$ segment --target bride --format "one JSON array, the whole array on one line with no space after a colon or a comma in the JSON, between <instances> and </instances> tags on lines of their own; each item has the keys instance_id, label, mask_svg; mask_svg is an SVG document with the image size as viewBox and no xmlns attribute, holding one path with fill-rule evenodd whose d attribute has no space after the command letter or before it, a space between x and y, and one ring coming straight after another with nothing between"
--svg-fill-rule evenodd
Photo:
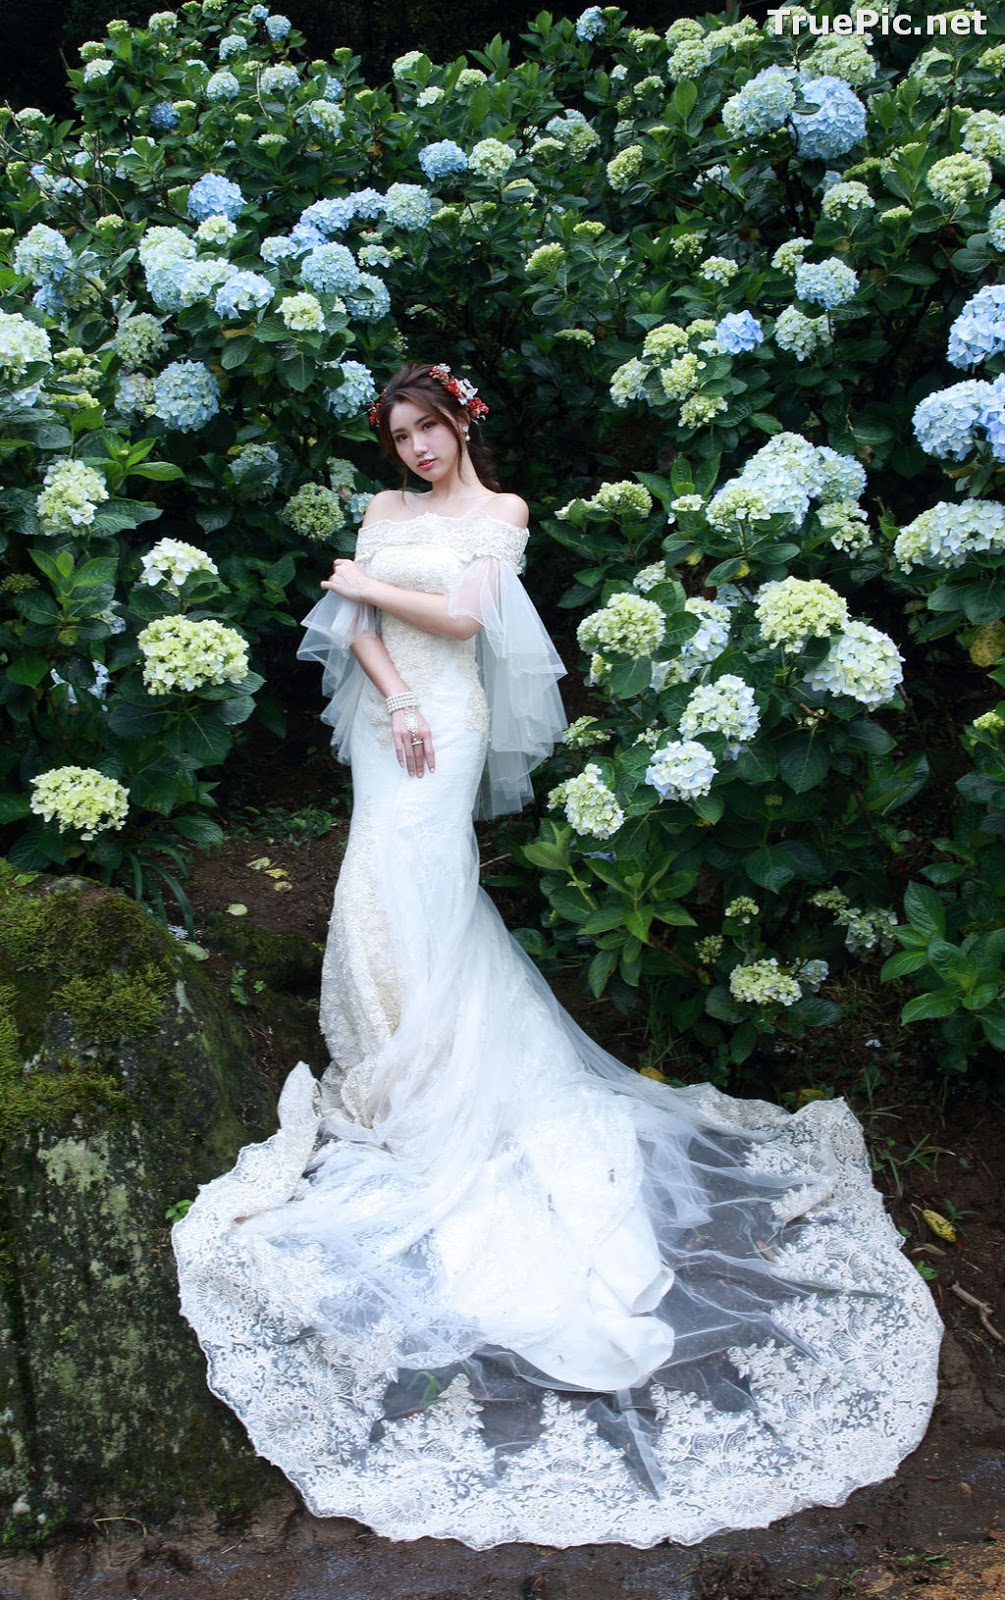
<instances>
[{"instance_id":1,"label":"bride","mask_svg":"<svg viewBox=\"0 0 1005 1600\"><path fill-rule=\"evenodd\" d=\"M391 1538L455 1537L476 1548L519 1539L545 1544L695 1542L722 1530L761 1526L810 1504L839 1505L856 1487L888 1477L923 1435L934 1399L940 1321L872 1184L859 1126L842 1101L815 1102L792 1116L765 1102L738 1102L706 1086L675 1090L637 1076L594 1044L560 1007L480 889L472 816L518 809L531 794L528 776L565 726L555 680L564 671L518 576L528 536L524 501L499 491L478 428L487 407L447 366L409 365L391 379L372 415L404 487L378 494L367 509L354 560L335 560L300 653L323 664L335 747L352 765L354 808L325 951L320 1016L332 1063L319 1083L300 1062L281 1092L279 1132L242 1152L233 1171L206 1186L174 1234L184 1311L206 1351L211 1388L241 1416L257 1449L292 1478L315 1514L353 1516Z\"/></svg>"}]
</instances>

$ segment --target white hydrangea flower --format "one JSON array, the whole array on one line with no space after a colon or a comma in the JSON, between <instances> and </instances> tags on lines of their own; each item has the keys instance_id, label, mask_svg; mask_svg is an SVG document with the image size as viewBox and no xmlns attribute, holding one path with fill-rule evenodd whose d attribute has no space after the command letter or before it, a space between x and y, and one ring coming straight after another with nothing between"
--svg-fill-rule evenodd
<instances>
[{"instance_id":1,"label":"white hydrangea flower","mask_svg":"<svg viewBox=\"0 0 1005 1600\"><path fill-rule=\"evenodd\" d=\"M486 138L475 144L470 153L469 162L470 169L480 176L492 179L498 179L506 175L516 158L516 153L510 146L495 138Z\"/></svg>"},{"instance_id":2,"label":"white hydrangea flower","mask_svg":"<svg viewBox=\"0 0 1005 1600\"><path fill-rule=\"evenodd\" d=\"M801 999L802 992L799 984L789 972L780 966L776 957L770 957L737 966L730 975L729 986L733 998L741 1003L763 1006L777 1004L787 1007L794 1004Z\"/></svg>"},{"instance_id":3,"label":"white hydrangea flower","mask_svg":"<svg viewBox=\"0 0 1005 1600\"><path fill-rule=\"evenodd\" d=\"M594 717L587 715L579 718L569 725L561 737L560 742L569 749L589 749L610 741L611 736L610 732L601 728Z\"/></svg>"},{"instance_id":4,"label":"white hydrangea flower","mask_svg":"<svg viewBox=\"0 0 1005 1600\"><path fill-rule=\"evenodd\" d=\"M320 302L314 295L307 291L283 297L279 306L279 312L285 325L293 331L323 331L325 324L324 312Z\"/></svg>"},{"instance_id":5,"label":"white hydrangea flower","mask_svg":"<svg viewBox=\"0 0 1005 1600\"><path fill-rule=\"evenodd\" d=\"M674 322L668 322L650 329L646 336L643 346L643 355L647 360L657 363L665 362L677 355L681 354L687 349L688 337L684 328Z\"/></svg>"},{"instance_id":6,"label":"white hydrangea flower","mask_svg":"<svg viewBox=\"0 0 1005 1600\"><path fill-rule=\"evenodd\" d=\"M646 593L659 584L666 581L668 576L665 562L659 561L639 570L632 581L635 588L642 593Z\"/></svg>"},{"instance_id":7,"label":"white hydrangea flower","mask_svg":"<svg viewBox=\"0 0 1005 1600\"><path fill-rule=\"evenodd\" d=\"M207 684L240 683L249 671L246 641L234 630L211 619L197 621L181 616L169 616L153 620L140 634L137 641L143 658L143 681L150 694L162 694L195 690Z\"/></svg>"},{"instance_id":8,"label":"white hydrangea flower","mask_svg":"<svg viewBox=\"0 0 1005 1600\"><path fill-rule=\"evenodd\" d=\"M957 503L940 502L922 513L902 529L894 544L894 557L904 571L908 572L917 564L949 568L958 567L974 556L987 552L1005 552L1005 507L994 501L967 499Z\"/></svg>"},{"instance_id":9,"label":"white hydrangea flower","mask_svg":"<svg viewBox=\"0 0 1005 1600\"><path fill-rule=\"evenodd\" d=\"M0 376L6 383L17 384L30 364L42 362L51 367L51 345L47 332L20 314L0 312Z\"/></svg>"},{"instance_id":10,"label":"white hydrangea flower","mask_svg":"<svg viewBox=\"0 0 1005 1600\"><path fill-rule=\"evenodd\" d=\"M645 384L650 369L645 363L636 358L631 358L617 369L612 377L610 385L610 395L614 404L623 408L631 401L645 398Z\"/></svg>"},{"instance_id":11,"label":"white hydrangea flower","mask_svg":"<svg viewBox=\"0 0 1005 1600\"><path fill-rule=\"evenodd\" d=\"M218 568L206 552L186 542L170 538L162 538L141 558L142 581L151 586L157 586L163 582L166 589L177 593L190 575L199 571L218 576Z\"/></svg>"},{"instance_id":12,"label":"white hydrangea flower","mask_svg":"<svg viewBox=\"0 0 1005 1600\"><path fill-rule=\"evenodd\" d=\"M686 400L700 383L700 374L706 364L693 352L687 352L671 362L668 366L661 368L659 374L664 393L669 400L680 403Z\"/></svg>"},{"instance_id":13,"label":"white hydrangea flower","mask_svg":"<svg viewBox=\"0 0 1005 1600\"><path fill-rule=\"evenodd\" d=\"M801 649L808 638L824 638L845 629L849 621L847 602L833 588L819 579L804 580L791 577L763 585L758 592L755 614L762 636L767 643L780 646L788 653Z\"/></svg>"},{"instance_id":14,"label":"white hydrangea flower","mask_svg":"<svg viewBox=\"0 0 1005 1600\"><path fill-rule=\"evenodd\" d=\"M627 592L614 594L602 609L584 618L577 630L577 637L583 649L592 650L602 647L618 650L636 658L651 656L664 637L666 625L663 611L658 604Z\"/></svg>"},{"instance_id":15,"label":"white hydrangea flower","mask_svg":"<svg viewBox=\"0 0 1005 1600\"><path fill-rule=\"evenodd\" d=\"M832 340L825 315L809 317L794 307L790 306L783 309L776 321L773 336L778 347L795 355L798 361L803 362L819 349L826 348Z\"/></svg>"},{"instance_id":16,"label":"white hydrangea flower","mask_svg":"<svg viewBox=\"0 0 1005 1600\"><path fill-rule=\"evenodd\" d=\"M679 731L687 740L706 733L722 733L727 739L726 754L735 758L756 734L760 725L760 716L753 689L738 675L725 674L713 683L701 684L694 689L680 718Z\"/></svg>"},{"instance_id":17,"label":"white hydrangea flower","mask_svg":"<svg viewBox=\"0 0 1005 1600\"><path fill-rule=\"evenodd\" d=\"M78 460L66 458L48 467L43 480L44 487L36 498L36 509L42 530L49 534L72 532L93 523L97 506L110 498L103 478L99 472Z\"/></svg>"},{"instance_id":18,"label":"white hydrangea flower","mask_svg":"<svg viewBox=\"0 0 1005 1600\"><path fill-rule=\"evenodd\" d=\"M603 780L601 768L594 763L588 763L581 774L569 780L565 787L564 809L567 818L577 833L601 839L607 839L617 832L625 820L624 813L614 794Z\"/></svg>"},{"instance_id":19,"label":"white hydrangea flower","mask_svg":"<svg viewBox=\"0 0 1005 1600\"><path fill-rule=\"evenodd\" d=\"M603 482L591 503L609 512L615 517L634 520L648 517L652 510L652 497L644 486L631 480L623 480L615 482Z\"/></svg>"},{"instance_id":20,"label":"white hydrangea flower","mask_svg":"<svg viewBox=\"0 0 1005 1600\"><path fill-rule=\"evenodd\" d=\"M29 803L31 811L48 822L55 821L60 832L79 830L82 841L90 841L100 832L121 830L128 812L128 792L122 784L94 768L67 765L47 771L32 780L32 793Z\"/></svg>"},{"instance_id":21,"label":"white hydrangea flower","mask_svg":"<svg viewBox=\"0 0 1005 1600\"><path fill-rule=\"evenodd\" d=\"M889 702L903 678L903 659L893 640L886 634L861 621L851 620L832 641L825 658L806 675L806 683L815 691L850 696L871 710Z\"/></svg>"},{"instance_id":22,"label":"white hydrangea flower","mask_svg":"<svg viewBox=\"0 0 1005 1600\"><path fill-rule=\"evenodd\" d=\"M718 770L712 753L700 742L674 740L657 750L645 774L645 781L655 788L662 797L677 801L687 802L708 794Z\"/></svg>"}]
</instances>

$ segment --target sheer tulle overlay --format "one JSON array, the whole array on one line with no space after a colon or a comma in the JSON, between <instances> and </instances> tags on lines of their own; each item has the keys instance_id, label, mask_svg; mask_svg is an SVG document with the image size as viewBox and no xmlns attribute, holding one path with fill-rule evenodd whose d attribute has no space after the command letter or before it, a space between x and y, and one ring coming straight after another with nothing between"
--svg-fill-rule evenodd
<instances>
[{"instance_id":1,"label":"sheer tulle overlay","mask_svg":"<svg viewBox=\"0 0 1005 1600\"><path fill-rule=\"evenodd\" d=\"M383 701L347 652L352 638L377 626L366 609L326 600L310 615L304 653L324 661L336 745L352 762L355 807L326 947L320 1015L333 1063L319 1084L301 1062L280 1097L280 1132L242 1152L233 1171L206 1186L174 1234L184 1309L206 1351L211 1387L241 1415L258 1450L285 1471L317 1514L354 1516L389 1537L452 1536L478 1548L516 1539L547 1544L695 1542L724 1529L760 1526L811 1503L840 1504L855 1487L887 1477L923 1434L934 1400L940 1321L873 1187L859 1126L843 1102L815 1102L792 1116L765 1102L733 1100L708 1087L675 1091L636 1076L587 1038L561 1008L480 890L471 814L519 805L532 767L562 727L555 679L562 669L516 574L525 534L476 511L457 521L432 514L364 529L358 557L387 582L451 595L451 607L484 623L476 642L435 637L383 616L379 628L403 676L418 692L436 744L436 773L412 780L397 765Z\"/></svg>"}]
</instances>

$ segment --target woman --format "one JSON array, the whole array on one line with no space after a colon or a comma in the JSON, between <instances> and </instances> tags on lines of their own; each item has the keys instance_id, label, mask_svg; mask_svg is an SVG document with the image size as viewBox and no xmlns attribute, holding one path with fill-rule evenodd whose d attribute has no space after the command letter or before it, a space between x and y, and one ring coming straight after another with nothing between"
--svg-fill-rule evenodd
<instances>
[{"instance_id":1,"label":"woman","mask_svg":"<svg viewBox=\"0 0 1005 1600\"><path fill-rule=\"evenodd\" d=\"M455 1536L469 1544L697 1541L720 1530L762 1525L811 1503L840 1504L855 1487L888 1476L924 1433L933 1400L940 1323L873 1186L858 1125L842 1102L816 1102L792 1117L767 1103L733 1101L707 1086L675 1091L636 1076L589 1040L558 1005L480 890L471 815L517 809L530 792L527 776L564 725L555 680L563 669L516 575L527 537L524 502L499 492L477 430L486 409L471 386L442 366L407 366L392 379L373 412L383 445L401 469L403 488L378 495L367 510L354 561L336 560L300 653L324 663L336 749L353 763L354 811L325 953L320 1017L333 1062L319 1085L301 1062L283 1088L279 1134L243 1151L233 1172L207 1186L175 1233L184 1308L208 1355L211 1386L240 1413L259 1451L282 1467L318 1515L353 1515L390 1537Z\"/></svg>"}]
</instances>

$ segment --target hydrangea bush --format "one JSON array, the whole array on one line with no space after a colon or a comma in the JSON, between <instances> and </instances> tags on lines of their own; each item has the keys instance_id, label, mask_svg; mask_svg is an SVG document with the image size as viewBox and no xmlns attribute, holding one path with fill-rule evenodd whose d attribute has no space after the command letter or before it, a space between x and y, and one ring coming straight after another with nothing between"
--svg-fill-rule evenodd
<instances>
[{"instance_id":1,"label":"hydrangea bush","mask_svg":"<svg viewBox=\"0 0 1005 1600\"><path fill-rule=\"evenodd\" d=\"M71 74L79 121L72 129L31 108L0 111L5 215L0 274L0 420L4 425L3 698L14 732L0 764L0 812L24 867L87 856L114 873L137 846L212 838L213 773L254 709L279 731L283 712L258 669L311 601L332 551L348 551L380 468L365 409L405 353L471 371L487 401L503 482L531 499L539 554L532 578L543 602L574 613L564 646L590 693L548 779L552 808L528 854L543 872L552 944L625 1006L641 995L662 1035L695 1037L707 1058L741 1060L771 1031L798 1032L835 1015L831 974L850 961L881 959L910 877L924 871L967 937L993 913L962 894L977 859L984 894L1005 898L999 811L966 789L940 840L926 840L909 805L927 777L924 708L957 658L980 680L1005 649L1003 486L1005 450L1005 104L1001 20L988 11L985 36L945 29L936 40L808 34L715 15L679 19L663 34L630 26L614 7L535 19L517 56L502 40L442 66L413 49L395 63L390 84L368 86L348 48L316 61L287 19L229 0L191 0L137 28L114 22ZM35 781L59 769L95 772L128 791L128 812L95 809L82 776L82 815L123 818L102 828L70 825L73 806L32 810ZM985 795L988 740L970 731L953 759ZM813 899L828 886L843 896L847 921Z\"/></svg>"}]
</instances>

